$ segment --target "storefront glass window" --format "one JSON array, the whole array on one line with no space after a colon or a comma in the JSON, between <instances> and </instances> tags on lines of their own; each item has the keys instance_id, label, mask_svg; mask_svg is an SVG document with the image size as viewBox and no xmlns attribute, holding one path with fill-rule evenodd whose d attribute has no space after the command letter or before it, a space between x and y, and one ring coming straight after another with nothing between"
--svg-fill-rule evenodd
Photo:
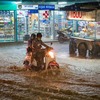
<instances>
[{"instance_id":1,"label":"storefront glass window","mask_svg":"<svg viewBox=\"0 0 100 100\"><path fill-rule=\"evenodd\" d=\"M32 35L30 34L38 32L38 13L35 13L34 10L18 10L17 13L17 28L18 36L17 34L18 41L23 41L24 36L28 34L28 35Z\"/></svg>"},{"instance_id":2,"label":"storefront glass window","mask_svg":"<svg viewBox=\"0 0 100 100\"><path fill-rule=\"evenodd\" d=\"M68 26L67 22L68 23L67 19L66 15L67 17L66 11L55 11L55 30L62 30L68 27L67 24Z\"/></svg>"},{"instance_id":3,"label":"storefront glass window","mask_svg":"<svg viewBox=\"0 0 100 100\"><path fill-rule=\"evenodd\" d=\"M55 18L54 22L55 30L55 37L57 34L58 29L59 30L62 31L66 31L67 28L71 27L71 25L69 21L67 19L67 15L66 11L54 11L55 13L54 17L55 15L54 19Z\"/></svg>"},{"instance_id":4,"label":"storefront glass window","mask_svg":"<svg viewBox=\"0 0 100 100\"><path fill-rule=\"evenodd\" d=\"M66 15L67 17L66 12L67 11L60 11L44 10L37 10L39 11L35 10L18 10L17 13L17 27L18 25L17 30L18 34L17 37L18 35L18 40L22 40L23 42L23 37L27 34L31 35L33 33L37 34L37 32L41 32L43 36L44 41L46 39L48 40L49 39L53 40L51 39L57 39L55 38L57 34L57 30L63 30L69 27L69 25Z\"/></svg>"},{"instance_id":5,"label":"storefront glass window","mask_svg":"<svg viewBox=\"0 0 100 100\"><path fill-rule=\"evenodd\" d=\"M52 11L48 10L43 10L39 11L40 27L40 31L42 34L44 38L48 38L52 39L53 38L53 34L51 33L52 21L52 15L53 17Z\"/></svg>"},{"instance_id":6,"label":"storefront glass window","mask_svg":"<svg viewBox=\"0 0 100 100\"><path fill-rule=\"evenodd\" d=\"M9 11L5 10L7 11L2 10L1 12L0 10L0 40L1 42L10 41L14 41L14 11Z\"/></svg>"},{"instance_id":7,"label":"storefront glass window","mask_svg":"<svg viewBox=\"0 0 100 100\"><path fill-rule=\"evenodd\" d=\"M28 33L30 34L39 32L38 31L38 13L32 13L28 15Z\"/></svg>"},{"instance_id":8,"label":"storefront glass window","mask_svg":"<svg viewBox=\"0 0 100 100\"><path fill-rule=\"evenodd\" d=\"M18 10L17 13L17 34L18 32L17 36L18 40L23 40L23 36L25 35L26 31L26 18L25 14L28 12L24 10Z\"/></svg>"}]
</instances>

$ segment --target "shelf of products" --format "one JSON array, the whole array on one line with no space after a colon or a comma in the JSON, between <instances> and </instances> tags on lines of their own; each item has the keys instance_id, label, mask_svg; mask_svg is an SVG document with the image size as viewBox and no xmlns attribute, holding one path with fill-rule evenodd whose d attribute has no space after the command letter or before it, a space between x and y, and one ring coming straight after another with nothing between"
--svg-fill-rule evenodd
<instances>
[{"instance_id":1,"label":"shelf of products","mask_svg":"<svg viewBox=\"0 0 100 100\"><path fill-rule=\"evenodd\" d=\"M18 29L17 27L18 31L18 34L21 35L25 33L25 18L23 17L18 17L17 19L18 25L17 23Z\"/></svg>"},{"instance_id":2,"label":"shelf of products","mask_svg":"<svg viewBox=\"0 0 100 100\"><path fill-rule=\"evenodd\" d=\"M97 30L97 25L99 28L98 29L100 29L100 28L97 24L97 22L89 22L83 21L82 23L80 20L80 25L78 25L78 32L76 31L73 32L73 36L81 38L90 39L100 39L100 33L98 36Z\"/></svg>"},{"instance_id":3,"label":"shelf of products","mask_svg":"<svg viewBox=\"0 0 100 100\"><path fill-rule=\"evenodd\" d=\"M9 14L3 13L0 15L0 38L10 38L14 37L14 12L9 12ZM2 10L2 12L3 12L3 11Z\"/></svg>"}]
</instances>

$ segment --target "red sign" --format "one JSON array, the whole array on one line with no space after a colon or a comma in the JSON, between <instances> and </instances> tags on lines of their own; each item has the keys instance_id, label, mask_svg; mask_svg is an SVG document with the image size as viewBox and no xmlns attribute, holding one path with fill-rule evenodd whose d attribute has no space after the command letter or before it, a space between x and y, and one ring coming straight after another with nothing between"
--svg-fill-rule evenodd
<instances>
[{"instance_id":1,"label":"red sign","mask_svg":"<svg viewBox=\"0 0 100 100\"><path fill-rule=\"evenodd\" d=\"M47 19L49 16L49 11L45 11L43 14L43 16Z\"/></svg>"},{"instance_id":2,"label":"red sign","mask_svg":"<svg viewBox=\"0 0 100 100\"><path fill-rule=\"evenodd\" d=\"M68 14L68 19L82 20L89 20L94 21L95 19L95 12L94 11L90 12L86 12L76 11L69 11Z\"/></svg>"},{"instance_id":3,"label":"red sign","mask_svg":"<svg viewBox=\"0 0 100 100\"><path fill-rule=\"evenodd\" d=\"M69 12L70 18L82 18L82 12L78 11L80 12L73 11L71 11Z\"/></svg>"}]
</instances>

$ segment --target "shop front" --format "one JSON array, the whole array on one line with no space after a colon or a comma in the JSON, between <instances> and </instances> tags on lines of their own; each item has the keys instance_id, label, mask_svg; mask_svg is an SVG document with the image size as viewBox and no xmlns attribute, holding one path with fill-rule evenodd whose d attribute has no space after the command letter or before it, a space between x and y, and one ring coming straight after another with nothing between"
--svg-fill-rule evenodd
<instances>
[{"instance_id":1,"label":"shop front","mask_svg":"<svg viewBox=\"0 0 100 100\"><path fill-rule=\"evenodd\" d=\"M54 24L53 20L54 22L53 18L54 14L53 12L55 8L54 9L54 5L21 5L21 7L17 9L17 26L18 26L17 30L18 34L17 33L18 41L20 41L24 39L22 38L26 35L31 35L33 33L37 34L37 32L41 32L43 36L44 39L53 39L54 37L54 33L53 31L54 29L53 24Z\"/></svg>"},{"instance_id":2,"label":"shop front","mask_svg":"<svg viewBox=\"0 0 100 100\"><path fill-rule=\"evenodd\" d=\"M18 41L23 41L23 40L25 36L29 36L30 35L36 31L38 31L37 28L38 30L37 24L38 26L38 6L36 5L18 5L17 10L17 37Z\"/></svg>"},{"instance_id":3,"label":"shop front","mask_svg":"<svg viewBox=\"0 0 100 100\"><path fill-rule=\"evenodd\" d=\"M23 37L26 35L27 36L32 34L33 33L37 34L37 32L41 32L43 36L43 39L46 40L54 40L56 39L57 31L58 30L62 30L68 27L68 22L66 18L67 18L66 11L61 11L55 10L55 5L18 5L17 14L17 26L18 26L17 30L18 34L17 33L18 41L23 41Z\"/></svg>"},{"instance_id":4,"label":"shop front","mask_svg":"<svg viewBox=\"0 0 100 100\"><path fill-rule=\"evenodd\" d=\"M75 11L70 11L69 14L68 18L71 19L73 19L73 32L71 37L70 35L69 51L70 54L75 56L86 57L92 58L94 57L98 57L100 54L100 18L99 20L100 16L99 18L100 14L100 10L94 10L89 12Z\"/></svg>"},{"instance_id":5,"label":"shop front","mask_svg":"<svg viewBox=\"0 0 100 100\"><path fill-rule=\"evenodd\" d=\"M56 40L57 30L61 30L66 29L69 25L69 23L66 18L67 18L66 15L67 17L66 11L60 11L56 9L55 11L55 5L23 5L17 5L13 3L9 3L11 4L1 4L0 7L0 41L3 42L10 42L23 41L25 36L29 36L33 33L37 34L37 32L41 32L44 40Z\"/></svg>"},{"instance_id":6,"label":"shop front","mask_svg":"<svg viewBox=\"0 0 100 100\"><path fill-rule=\"evenodd\" d=\"M17 6L14 4L0 4L0 42L11 42L16 41L16 26L15 19Z\"/></svg>"}]
</instances>

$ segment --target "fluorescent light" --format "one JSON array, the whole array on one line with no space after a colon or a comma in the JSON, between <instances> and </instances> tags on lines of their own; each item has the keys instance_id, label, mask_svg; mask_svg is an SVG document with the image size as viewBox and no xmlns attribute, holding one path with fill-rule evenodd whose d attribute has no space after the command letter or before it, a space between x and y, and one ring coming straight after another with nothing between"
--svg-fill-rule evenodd
<instances>
[{"instance_id":1,"label":"fluorescent light","mask_svg":"<svg viewBox=\"0 0 100 100\"><path fill-rule=\"evenodd\" d=\"M67 4L67 2L58 2L59 5L63 5Z\"/></svg>"},{"instance_id":2,"label":"fluorescent light","mask_svg":"<svg viewBox=\"0 0 100 100\"><path fill-rule=\"evenodd\" d=\"M21 4L23 2L20 1L18 2L13 2L16 4Z\"/></svg>"}]
</instances>

